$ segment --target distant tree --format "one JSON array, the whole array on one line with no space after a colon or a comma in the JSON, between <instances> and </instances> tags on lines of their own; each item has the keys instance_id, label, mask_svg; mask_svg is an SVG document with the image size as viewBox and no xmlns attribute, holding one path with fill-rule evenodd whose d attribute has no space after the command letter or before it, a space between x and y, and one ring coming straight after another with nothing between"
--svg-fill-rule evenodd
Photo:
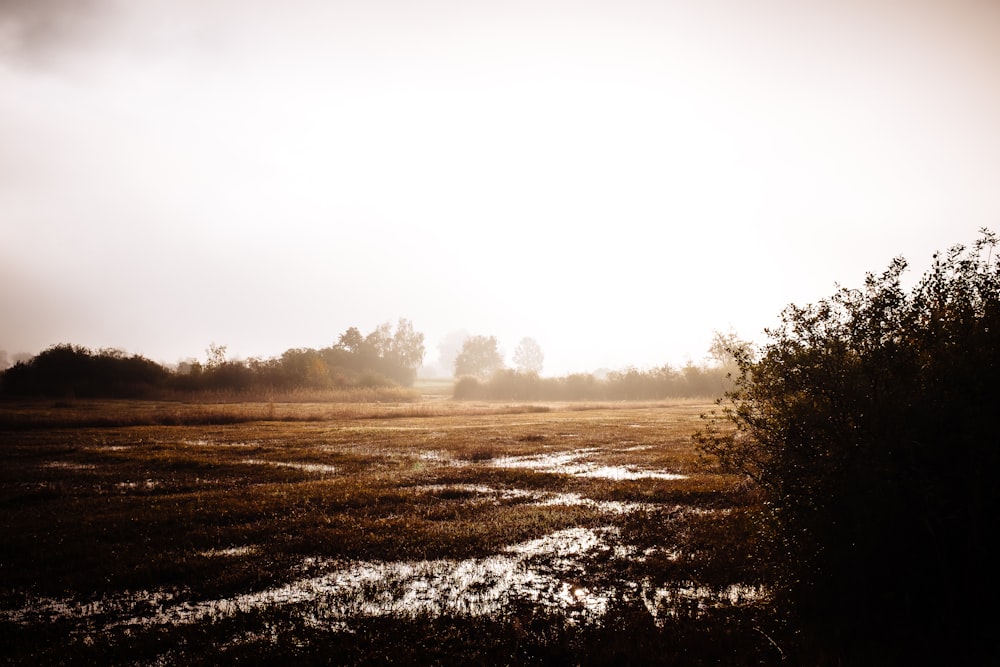
<instances>
[{"instance_id":1,"label":"distant tree","mask_svg":"<svg viewBox=\"0 0 1000 667\"><path fill-rule=\"evenodd\" d=\"M210 368L221 366L226 363L227 345L218 344L213 341L206 350L206 365Z\"/></svg>"},{"instance_id":2,"label":"distant tree","mask_svg":"<svg viewBox=\"0 0 1000 667\"><path fill-rule=\"evenodd\" d=\"M470 335L467 330L457 330L448 333L437 345L438 356L437 365L445 374L450 374L454 371L455 365L455 361L460 353L463 345Z\"/></svg>"},{"instance_id":3,"label":"distant tree","mask_svg":"<svg viewBox=\"0 0 1000 667\"><path fill-rule=\"evenodd\" d=\"M392 381L408 385L415 379L417 370L422 364L425 352L423 334L415 330L411 321L400 317L394 332L390 323L386 322L379 325L364 337L357 328L351 327L341 335L335 347L321 351L327 363L331 367L343 366L355 372L366 372Z\"/></svg>"},{"instance_id":4,"label":"distant tree","mask_svg":"<svg viewBox=\"0 0 1000 667\"><path fill-rule=\"evenodd\" d=\"M201 365L194 357L185 359L178 362L175 372L179 375L187 375L199 373L201 369Z\"/></svg>"},{"instance_id":5,"label":"distant tree","mask_svg":"<svg viewBox=\"0 0 1000 667\"><path fill-rule=\"evenodd\" d=\"M366 348L378 358L385 358L391 352L392 340L392 328L390 322L386 322L379 325L366 336L363 343Z\"/></svg>"},{"instance_id":6,"label":"distant tree","mask_svg":"<svg viewBox=\"0 0 1000 667\"><path fill-rule=\"evenodd\" d=\"M1000 463L996 418L1000 397L1000 263L993 255L998 237L986 229L971 251L959 245L941 256L908 294L900 282L907 263L899 257L879 276L869 274L862 289L843 289L814 305L788 307L757 357L744 348L731 349L740 372L724 406L725 423L712 424L700 439L705 450L755 482L764 496L759 557L772 568L776 617L787 619L786 650L797 645L797 664L996 664L994 616L974 600L994 600L997 594L995 552L991 544L1000 510L1000 487L991 478Z\"/></svg>"},{"instance_id":7,"label":"distant tree","mask_svg":"<svg viewBox=\"0 0 1000 667\"><path fill-rule=\"evenodd\" d=\"M726 332L714 331L712 341L708 350L709 359L718 367L730 373L736 374L739 370L738 358L752 353L752 344L742 338L731 329Z\"/></svg>"},{"instance_id":8,"label":"distant tree","mask_svg":"<svg viewBox=\"0 0 1000 667\"><path fill-rule=\"evenodd\" d=\"M0 350L0 371L7 369L11 365L8 361L8 353L4 350Z\"/></svg>"},{"instance_id":9,"label":"distant tree","mask_svg":"<svg viewBox=\"0 0 1000 667\"><path fill-rule=\"evenodd\" d=\"M514 365L519 370L523 372L540 373L543 367L544 361L544 354L538 342L534 338L526 337L521 339L514 351L513 356Z\"/></svg>"},{"instance_id":10,"label":"distant tree","mask_svg":"<svg viewBox=\"0 0 1000 667\"><path fill-rule=\"evenodd\" d=\"M404 384L411 384L416 376L417 369L422 365L425 353L424 338L423 333L415 331L411 321L404 318L400 318L392 338L391 347L391 360L399 369L397 376Z\"/></svg>"},{"instance_id":11,"label":"distant tree","mask_svg":"<svg viewBox=\"0 0 1000 667\"><path fill-rule=\"evenodd\" d=\"M293 387L327 388L330 383L330 370L320 353L316 350L307 348L287 349L282 355L279 362L282 384Z\"/></svg>"},{"instance_id":12,"label":"distant tree","mask_svg":"<svg viewBox=\"0 0 1000 667\"><path fill-rule=\"evenodd\" d=\"M351 327L341 334L335 347L353 353L357 353L360 349L364 341L364 338L359 330L355 327Z\"/></svg>"},{"instance_id":13,"label":"distant tree","mask_svg":"<svg viewBox=\"0 0 1000 667\"><path fill-rule=\"evenodd\" d=\"M503 367L503 359L498 349L496 337L478 335L468 338L463 344L462 349L455 361L455 377L472 376L482 378L487 378L494 372Z\"/></svg>"}]
</instances>

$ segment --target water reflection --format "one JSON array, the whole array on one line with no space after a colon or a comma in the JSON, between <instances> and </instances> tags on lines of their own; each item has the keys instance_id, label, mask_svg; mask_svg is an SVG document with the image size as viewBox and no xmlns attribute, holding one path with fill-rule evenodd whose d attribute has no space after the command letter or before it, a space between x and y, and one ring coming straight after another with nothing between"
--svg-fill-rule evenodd
<instances>
[{"instance_id":1,"label":"water reflection","mask_svg":"<svg viewBox=\"0 0 1000 667\"><path fill-rule=\"evenodd\" d=\"M287 462L273 461L262 459L244 459L239 463L250 465L268 465L276 467L285 467L310 472L324 473L331 474L336 472L336 467L331 465L309 463Z\"/></svg>"},{"instance_id":2,"label":"water reflection","mask_svg":"<svg viewBox=\"0 0 1000 667\"><path fill-rule=\"evenodd\" d=\"M663 622L680 605L701 610L725 604L737 605L759 600L762 590L736 584L720 591L691 583L659 588L647 578L641 581L588 580L588 562L595 557L611 561L642 560L645 554L620 544L618 529L612 526L596 528L571 528L509 546L500 553L483 558L456 560L445 559L410 561L347 561L307 558L301 564L302 570L318 573L272 589L214 600L176 602L176 591L135 591L86 603L38 597L20 610L0 610L0 619L23 624L72 619L103 624L105 628L128 626L183 625L216 620L258 610L285 606L309 625L349 630L351 619L370 617L414 617L420 615L461 615L479 617L500 614L511 605L526 602L566 616L572 622L596 622L604 616L612 598L640 599L656 622ZM240 546L199 553L207 557L252 556L259 552L256 547Z\"/></svg>"},{"instance_id":3,"label":"water reflection","mask_svg":"<svg viewBox=\"0 0 1000 667\"><path fill-rule=\"evenodd\" d=\"M622 501L611 501L595 500L574 492L556 492L510 488L496 488L485 485L469 484L437 484L415 487L420 491L439 495L458 494L469 494L471 502L485 502L498 503L504 501L525 501L538 506L582 506L606 513L618 515L641 511L654 511L662 506L657 504Z\"/></svg>"},{"instance_id":4,"label":"water reflection","mask_svg":"<svg viewBox=\"0 0 1000 667\"><path fill-rule=\"evenodd\" d=\"M591 448L586 448L552 454L511 457L501 457L492 461L492 465L503 468L529 469L538 472L547 472L567 474L576 476L617 480L656 479L671 480L686 479L685 475L656 470L641 469L633 466L619 466L601 465L585 459L599 450Z\"/></svg>"},{"instance_id":5,"label":"water reflection","mask_svg":"<svg viewBox=\"0 0 1000 667\"><path fill-rule=\"evenodd\" d=\"M503 553L479 559L381 562L377 561L309 561L305 566L327 572L317 576L301 579L280 587L224 599L182 603L164 608L156 614L126 619L121 624L185 624L223 617L260 608L306 605L312 622L340 623L355 618L378 616L457 615L484 616L498 613L507 605L520 600L565 613L572 618L597 618L603 615L613 591L599 587L586 588L577 583L584 558L597 552L613 550L608 541L618 535L614 527L594 529L571 528L506 548Z\"/></svg>"},{"instance_id":6,"label":"water reflection","mask_svg":"<svg viewBox=\"0 0 1000 667\"><path fill-rule=\"evenodd\" d=\"M741 604L759 599L761 590L733 585L720 591L688 583L664 588L649 579L630 581L592 574L593 562L602 562L614 572L617 565L644 560L650 554L621 543L618 528L607 526L596 528L575 527L509 546L498 553L482 558L455 560L444 559L388 562L303 559L300 571L311 574L281 586L228 598L199 601L177 601L177 591L129 591L90 602L44 598L32 598L20 609L0 609L0 620L24 624L75 618L99 626L191 624L281 606L301 616L302 622L329 628L349 628L352 619L383 616L448 615L491 616L524 602L563 614L573 621L600 621L613 598L641 600L654 619L660 623L680 607L703 609L722 604ZM448 496L469 503L525 502L541 506L585 506L609 516L662 509L662 504L597 500L575 493L495 487L479 484L438 484L415 487L418 492ZM629 466L602 465L590 460L601 452L593 447L543 455L499 457L481 465L617 480L682 479L684 475ZM332 465L247 458L241 464L286 467L313 473L332 474L338 470ZM439 465L470 465L441 449L391 454ZM261 546L235 546L196 553L203 558L262 557ZM154 489L161 482L151 479L142 482L122 481L120 489ZM81 464L50 462L52 468L73 468ZM209 444L205 441L184 441L188 444Z\"/></svg>"}]
</instances>

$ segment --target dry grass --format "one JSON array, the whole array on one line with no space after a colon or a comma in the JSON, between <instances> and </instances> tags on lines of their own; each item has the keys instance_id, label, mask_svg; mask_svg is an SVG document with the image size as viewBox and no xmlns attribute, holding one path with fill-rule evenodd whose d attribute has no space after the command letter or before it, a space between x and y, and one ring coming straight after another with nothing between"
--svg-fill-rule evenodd
<instances>
[{"instance_id":1,"label":"dry grass","mask_svg":"<svg viewBox=\"0 0 1000 667\"><path fill-rule=\"evenodd\" d=\"M24 430L42 428L111 427L154 425L175 426L193 425L236 424L261 421L306 422L412 417L465 416L543 412L552 411L554 404L523 404L504 402L458 402L447 400L419 400L419 394L407 393L407 401L399 401L398 389L380 399L379 390L352 391L354 401L323 400L317 395L303 394L292 400L285 396L280 400L261 402L232 400L216 395L206 401L187 401L110 399L34 400L0 399L0 430ZM601 406L596 405L573 405L572 410L592 410Z\"/></svg>"},{"instance_id":2,"label":"dry grass","mask_svg":"<svg viewBox=\"0 0 1000 667\"><path fill-rule=\"evenodd\" d=\"M595 404L582 411L577 406L458 403L438 398L411 404L281 404L199 405L128 402L75 402L71 405L5 404L0 441L0 550L0 630L25 635L18 660L51 656L52 632L62 637L55 645L70 649L86 629L104 658L120 659L122 636L99 618L15 624L11 615L46 597L86 604L139 591L168 591L173 602L205 600L273 588L302 576L304 563L484 558L568 528L618 529L624 548L674 553L689 539L698 558L648 558L628 564L593 561L578 576L621 584L623 576L661 581L704 580L722 586L744 578L734 546L745 532L740 509L752 502L737 481L721 474L694 453L691 435L706 404ZM556 458L596 468L677 473L685 478L610 478L582 475L531 463ZM307 631L274 608L241 615L248 628L264 613L270 623L289 622L290 637L308 635L313 649L336 644L339 630ZM193 644L205 633L218 633L217 644L232 647L234 628L227 622L192 629L165 627L148 631ZM511 620L495 619L476 626L459 643L469 649L486 625L507 638ZM551 647L551 631L564 622L549 617L549 629L525 630L524 641ZM639 510L609 512L615 503L633 503ZM377 622L358 618L356 628Z\"/></svg>"}]
</instances>

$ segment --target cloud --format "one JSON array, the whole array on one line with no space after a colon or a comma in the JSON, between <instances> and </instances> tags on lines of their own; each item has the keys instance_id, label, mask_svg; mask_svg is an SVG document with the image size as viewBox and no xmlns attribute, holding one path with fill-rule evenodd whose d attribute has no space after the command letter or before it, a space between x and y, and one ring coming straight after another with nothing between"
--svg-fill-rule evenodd
<instances>
[{"instance_id":1,"label":"cloud","mask_svg":"<svg viewBox=\"0 0 1000 667\"><path fill-rule=\"evenodd\" d=\"M98 38L102 32L102 21L112 4L107 0L4 0L0 5L0 59L24 66L46 67L71 51Z\"/></svg>"}]
</instances>

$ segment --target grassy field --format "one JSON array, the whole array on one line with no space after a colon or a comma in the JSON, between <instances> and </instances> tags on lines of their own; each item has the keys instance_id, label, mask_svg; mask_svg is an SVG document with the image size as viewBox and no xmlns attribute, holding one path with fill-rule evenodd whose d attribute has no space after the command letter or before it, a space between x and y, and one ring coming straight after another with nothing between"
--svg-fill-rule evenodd
<instances>
[{"instance_id":1,"label":"grassy field","mask_svg":"<svg viewBox=\"0 0 1000 667\"><path fill-rule=\"evenodd\" d=\"M697 455L691 437L709 403L633 404L516 404L452 402L438 385L427 385L420 400L397 403L281 403L7 402L0 407L0 653L7 663L180 664L257 663L338 664L762 664L782 657L767 635L766 590L747 566L753 494Z\"/></svg>"}]
</instances>

